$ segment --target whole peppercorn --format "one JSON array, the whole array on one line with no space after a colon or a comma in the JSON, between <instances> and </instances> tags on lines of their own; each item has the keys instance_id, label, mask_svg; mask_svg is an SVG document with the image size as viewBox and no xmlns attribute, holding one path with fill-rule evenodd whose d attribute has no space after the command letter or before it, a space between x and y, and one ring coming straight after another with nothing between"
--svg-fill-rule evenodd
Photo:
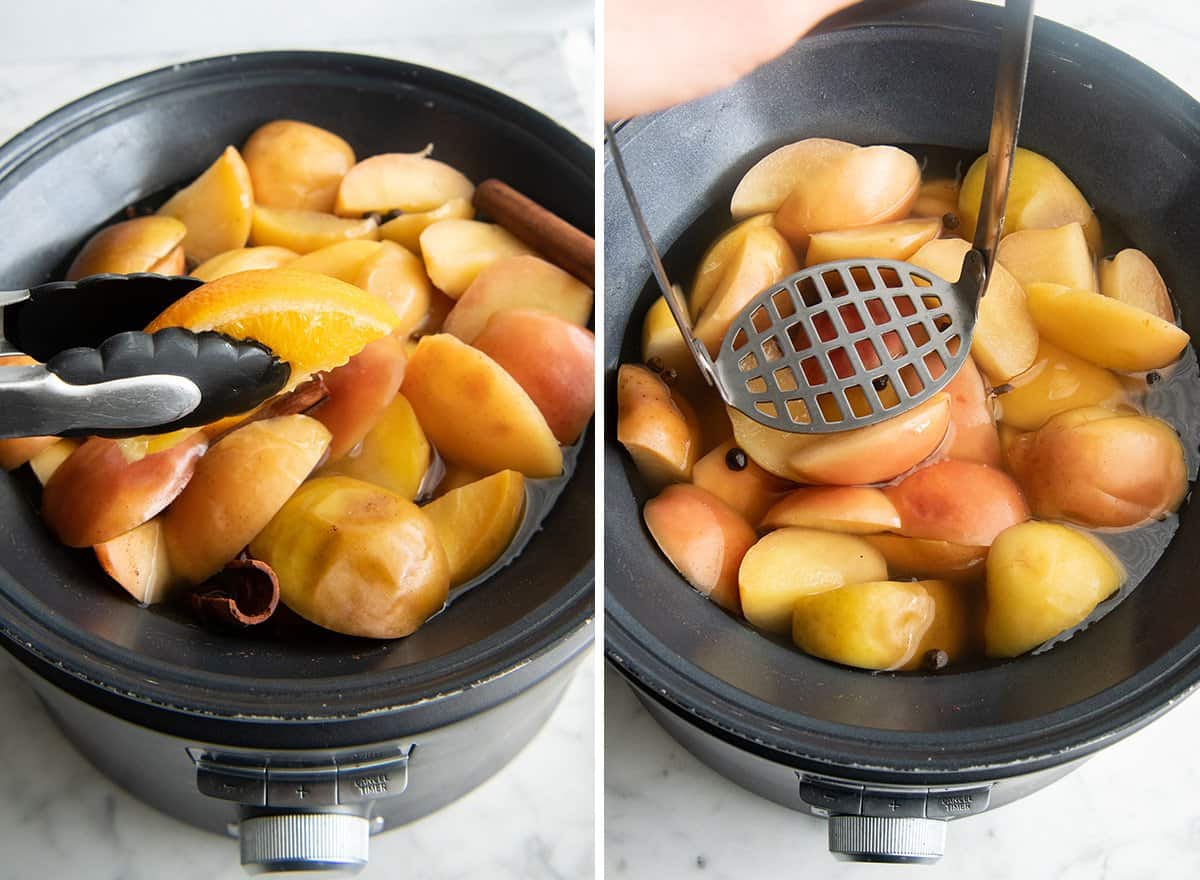
<instances>
[{"instance_id":1,"label":"whole peppercorn","mask_svg":"<svg viewBox=\"0 0 1200 880\"><path fill-rule=\"evenodd\" d=\"M949 663L949 657L946 651L939 649L934 649L927 652L923 658L923 665L926 670L934 672L945 668Z\"/></svg>"},{"instance_id":2,"label":"whole peppercorn","mask_svg":"<svg viewBox=\"0 0 1200 880\"><path fill-rule=\"evenodd\" d=\"M740 471L745 469L748 464L748 458L745 452L736 446L729 449L726 455L726 463L728 468L733 471Z\"/></svg>"}]
</instances>

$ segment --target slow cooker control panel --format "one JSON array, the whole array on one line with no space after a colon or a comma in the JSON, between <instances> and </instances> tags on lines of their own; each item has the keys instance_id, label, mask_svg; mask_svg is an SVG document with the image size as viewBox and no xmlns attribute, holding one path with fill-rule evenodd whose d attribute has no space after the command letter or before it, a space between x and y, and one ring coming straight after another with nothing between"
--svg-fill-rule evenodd
<instances>
[{"instance_id":1,"label":"slow cooker control panel","mask_svg":"<svg viewBox=\"0 0 1200 880\"><path fill-rule=\"evenodd\" d=\"M197 769L197 786L200 792L208 796L249 806L301 809L341 805L353 805L401 794L407 786L409 759L414 749L410 748L342 763L280 763L243 755L192 753Z\"/></svg>"},{"instance_id":2,"label":"slow cooker control panel","mask_svg":"<svg viewBox=\"0 0 1200 880\"><path fill-rule=\"evenodd\" d=\"M859 815L883 817L912 817L945 820L987 811L990 800L990 786L948 789L899 788L893 789L873 788L798 773L800 799L821 815Z\"/></svg>"}]
</instances>

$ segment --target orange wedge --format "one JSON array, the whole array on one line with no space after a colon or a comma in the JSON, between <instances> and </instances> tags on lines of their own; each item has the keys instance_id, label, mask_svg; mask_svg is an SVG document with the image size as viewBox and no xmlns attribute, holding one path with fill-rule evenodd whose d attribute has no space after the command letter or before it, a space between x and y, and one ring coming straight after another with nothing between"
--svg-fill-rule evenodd
<instances>
[{"instance_id":1,"label":"orange wedge","mask_svg":"<svg viewBox=\"0 0 1200 880\"><path fill-rule=\"evenodd\" d=\"M171 305L147 327L147 332L177 325L194 331L215 330L237 339L253 339L262 343L292 366L291 386L313 373L339 367L368 343L391 332L399 321L385 299L334 278L285 268L238 272L201 286Z\"/></svg>"}]
</instances>

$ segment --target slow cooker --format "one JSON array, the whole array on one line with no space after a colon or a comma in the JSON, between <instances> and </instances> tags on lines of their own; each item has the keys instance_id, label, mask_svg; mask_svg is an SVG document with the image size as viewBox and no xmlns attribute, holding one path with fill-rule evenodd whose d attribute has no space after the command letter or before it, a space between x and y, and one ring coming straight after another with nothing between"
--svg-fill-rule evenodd
<instances>
[{"instance_id":1,"label":"slow cooker","mask_svg":"<svg viewBox=\"0 0 1200 880\"><path fill-rule=\"evenodd\" d=\"M37 482L26 468L0 477L0 631L3 641L70 740L111 779L156 808L201 828L240 837L243 862L250 871L357 867L367 862L369 834L414 820L455 800L496 772L534 736L557 704L593 634L593 450L586 438L571 457L576 469L541 528L512 563L405 639L377 643L307 628L290 638L213 631L170 605L139 608L105 577L89 552L63 548L39 522ZM13 288L58 277L74 249L119 209L177 186L198 174L226 144L241 144L257 126L276 117L303 120L340 133L361 154L419 150L434 141L438 156L478 181L492 176L506 181L587 232L593 227L594 151L528 106L472 82L400 61L335 53L277 52L212 58L153 72L103 89L48 116L0 148L0 221L7 231L0 252L0 280Z\"/></svg>"},{"instance_id":2,"label":"slow cooker","mask_svg":"<svg viewBox=\"0 0 1200 880\"><path fill-rule=\"evenodd\" d=\"M1063 776L1091 754L1146 725L1194 690L1200 677L1200 593L1194 586L1200 558L1200 516L1184 504L1175 537L1148 577L1114 610L1054 650L980 668L934 675L868 674L817 660L735 621L687 585L659 552L641 520L641 507L650 495L616 438L615 373L618 362L638 361L641 319L656 296L645 257L610 159L605 168L607 430L605 440L606 654L653 716L687 749L731 780L788 808L827 818L830 850L846 858L871 861L931 861L942 855L949 823L1007 803ZM729 222L725 205L745 170L776 146L814 135L864 144L935 145L979 153L986 151L1001 15L996 6L947 0L915 3L864 4L830 20L790 51L724 91L622 125L615 131L654 238L665 251L668 273L687 282L704 248ZM1200 105L1161 76L1118 50L1068 28L1040 19L1035 25L1020 143L1057 161L1110 223L1154 259L1178 299L1184 327L1194 334L1200 326L1200 301L1190 285L1200 268Z\"/></svg>"}]
</instances>

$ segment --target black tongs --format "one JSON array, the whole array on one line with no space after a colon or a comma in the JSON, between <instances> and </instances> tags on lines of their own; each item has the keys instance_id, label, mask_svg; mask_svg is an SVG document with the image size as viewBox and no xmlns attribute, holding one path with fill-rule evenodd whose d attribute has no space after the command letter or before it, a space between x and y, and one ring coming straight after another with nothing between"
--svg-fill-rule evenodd
<instances>
[{"instance_id":1,"label":"black tongs","mask_svg":"<svg viewBox=\"0 0 1200 880\"><path fill-rule=\"evenodd\" d=\"M23 290L0 292L0 356L26 354L41 364L0 367L0 437L95 435L115 437L164 432L206 424L222 417L248 411L280 391L290 378L290 367L257 342L235 340L216 332L167 328L151 334L128 328L143 328L169 305L203 283L191 277L136 274L91 276L75 282L54 282Z\"/></svg>"}]
</instances>

